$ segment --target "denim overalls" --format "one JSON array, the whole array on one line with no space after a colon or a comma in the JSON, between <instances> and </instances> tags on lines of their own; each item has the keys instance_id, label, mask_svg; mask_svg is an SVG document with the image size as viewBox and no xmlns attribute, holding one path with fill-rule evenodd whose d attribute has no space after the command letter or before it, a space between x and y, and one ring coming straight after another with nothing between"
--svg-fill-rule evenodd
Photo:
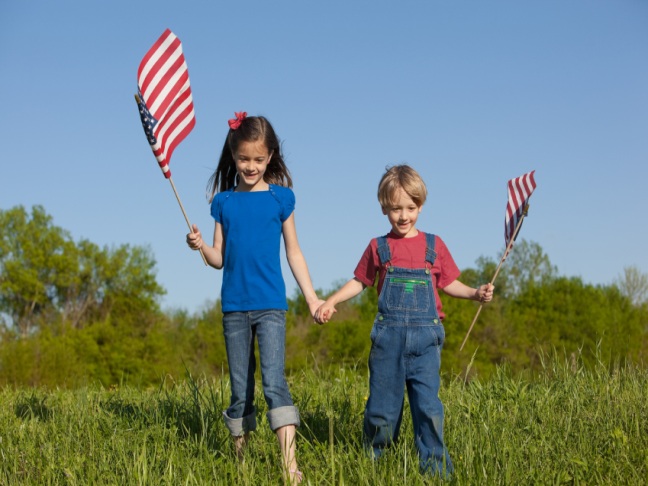
<instances>
[{"instance_id":1,"label":"denim overalls","mask_svg":"<svg viewBox=\"0 0 648 486\"><path fill-rule=\"evenodd\" d=\"M369 359L370 379L370 395L366 405L364 421L364 433L366 446L373 449L374 457L380 457L384 449L398 439L404 404L404 386L406 385L412 414L415 442L418 452L421 469L446 476L452 473L453 467L443 440L443 426L444 410L438 395L440 384L440 357L445 334L437 309L431 271L432 266L436 258L434 235L426 234L426 268L410 269L390 266L391 255L386 236L378 238L378 254L381 266L388 268L378 302L378 312L371 333L372 346Z\"/></svg>"}]
</instances>

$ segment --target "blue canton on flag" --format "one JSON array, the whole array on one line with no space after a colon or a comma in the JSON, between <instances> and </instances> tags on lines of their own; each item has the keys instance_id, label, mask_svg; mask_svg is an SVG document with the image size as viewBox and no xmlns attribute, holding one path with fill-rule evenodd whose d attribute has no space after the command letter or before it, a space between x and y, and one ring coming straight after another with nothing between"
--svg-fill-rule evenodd
<instances>
[{"instance_id":1,"label":"blue canton on flag","mask_svg":"<svg viewBox=\"0 0 648 486\"><path fill-rule=\"evenodd\" d=\"M158 122L158 120L153 117L148 109L145 101L142 95L141 91L138 90L139 100L138 105L142 124L148 141L151 146L155 145L158 142L153 133L153 131Z\"/></svg>"}]
</instances>

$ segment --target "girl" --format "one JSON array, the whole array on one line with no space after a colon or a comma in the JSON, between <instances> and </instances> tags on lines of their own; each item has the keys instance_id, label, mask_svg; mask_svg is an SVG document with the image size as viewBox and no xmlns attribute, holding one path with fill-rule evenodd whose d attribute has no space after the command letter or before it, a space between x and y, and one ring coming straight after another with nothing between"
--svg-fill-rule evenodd
<instances>
[{"instance_id":1,"label":"girl","mask_svg":"<svg viewBox=\"0 0 648 486\"><path fill-rule=\"evenodd\" d=\"M293 484L302 481L295 455L295 431L300 422L298 411L294 405L284 376L286 291L280 268L280 240L283 235L288 263L313 315L322 302L315 293L304 257L298 243L294 217L295 199L290 174L284 162L279 141L270 123L262 116L248 117L244 111L228 122L230 127L217 168L208 183L211 193L211 214L215 220L213 247L205 244L197 227L186 237L189 248L202 250L209 265L217 269L223 269L221 296L224 332L231 385L231 400L229 408L223 413L225 422L234 439L237 455L240 460L250 432L256 429L255 408L253 404L255 379L254 337L258 340L263 389L268 408L267 418L279 441L285 470Z\"/></svg>"}]
</instances>

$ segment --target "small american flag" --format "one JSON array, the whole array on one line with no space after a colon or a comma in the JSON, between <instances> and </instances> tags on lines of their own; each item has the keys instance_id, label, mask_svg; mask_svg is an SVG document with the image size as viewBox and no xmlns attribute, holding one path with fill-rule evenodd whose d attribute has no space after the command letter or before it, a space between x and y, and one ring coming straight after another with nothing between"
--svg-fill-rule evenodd
<instances>
[{"instance_id":1,"label":"small american flag","mask_svg":"<svg viewBox=\"0 0 648 486\"><path fill-rule=\"evenodd\" d=\"M536 187L534 176L535 170L514 179L508 180L508 201L506 209L505 222L505 243L507 247L512 238L515 239L515 232L518 222L523 214L529 198Z\"/></svg>"},{"instance_id":2,"label":"small american flag","mask_svg":"<svg viewBox=\"0 0 648 486\"><path fill-rule=\"evenodd\" d=\"M161 36L146 54L139 65L138 74L138 105L143 127L154 154L166 178L172 177L169 167L171 156L175 148L189 133L195 125L195 116L187 66L182 50L181 41L167 28Z\"/></svg>"}]
</instances>

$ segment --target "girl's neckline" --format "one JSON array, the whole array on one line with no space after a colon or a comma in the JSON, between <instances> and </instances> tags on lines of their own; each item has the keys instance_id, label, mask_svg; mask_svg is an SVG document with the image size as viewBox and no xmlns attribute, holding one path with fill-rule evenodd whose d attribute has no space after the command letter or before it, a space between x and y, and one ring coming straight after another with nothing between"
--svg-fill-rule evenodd
<instances>
[{"instance_id":1,"label":"girl's neckline","mask_svg":"<svg viewBox=\"0 0 648 486\"><path fill-rule=\"evenodd\" d=\"M267 189L257 190L238 190L239 186L234 187L231 192L238 193L261 193L270 192L271 188L269 183Z\"/></svg>"}]
</instances>

